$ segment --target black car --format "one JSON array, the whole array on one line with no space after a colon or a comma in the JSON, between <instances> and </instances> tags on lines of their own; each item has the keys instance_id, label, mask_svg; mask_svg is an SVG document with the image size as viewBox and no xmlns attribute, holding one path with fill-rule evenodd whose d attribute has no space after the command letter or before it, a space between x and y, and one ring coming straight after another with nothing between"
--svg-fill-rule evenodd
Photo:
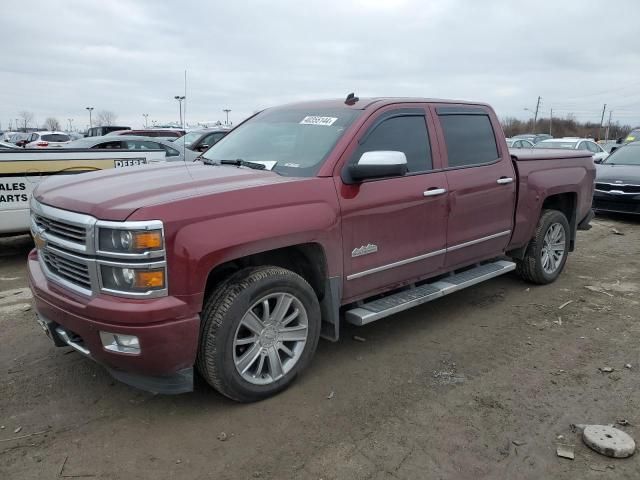
<instances>
[{"instance_id":1,"label":"black car","mask_svg":"<svg viewBox=\"0 0 640 480\"><path fill-rule=\"evenodd\" d=\"M111 132L115 131L124 130L131 130L131 127L125 126L99 126L97 127L93 127L88 129L85 137L89 137L102 136L106 135Z\"/></svg>"},{"instance_id":2,"label":"black car","mask_svg":"<svg viewBox=\"0 0 640 480\"><path fill-rule=\"evenodd\" d=\"M593 206L596 211L617 212L623 213L640 214L640 142L634 142L616 150L597 166L595 191L593 201Z\"/></svg>"},{"instance_id":3,"label":"black car","mask_svg":"<svg viewBox=\"0 0 640 480\"><path fill-rule=\"evenodd\" d=\"M180 149L183 145L188 149L197 152L203 152L223 138L230 130L230 129L222 127L216 127L190 131L175 141L174 144Z\"/></svg>"}]
</instances>

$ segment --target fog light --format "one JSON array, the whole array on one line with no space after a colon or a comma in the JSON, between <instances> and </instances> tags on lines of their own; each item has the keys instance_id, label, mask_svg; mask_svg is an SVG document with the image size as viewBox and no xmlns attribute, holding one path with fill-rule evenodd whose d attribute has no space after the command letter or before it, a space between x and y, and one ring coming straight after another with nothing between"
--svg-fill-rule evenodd
<instances>
[{"instance_id":1,"label":"fog light","mask_svg":"<svg viewBox=\"0 0 640 480\"><path fill-rule=\"evenodd\" d=\"M105 350L120 353L134 355L139 355L141 351L139 340L137 336L113 333L100 331L100 335L101 341Z\"/></svg>"}]
</instances>

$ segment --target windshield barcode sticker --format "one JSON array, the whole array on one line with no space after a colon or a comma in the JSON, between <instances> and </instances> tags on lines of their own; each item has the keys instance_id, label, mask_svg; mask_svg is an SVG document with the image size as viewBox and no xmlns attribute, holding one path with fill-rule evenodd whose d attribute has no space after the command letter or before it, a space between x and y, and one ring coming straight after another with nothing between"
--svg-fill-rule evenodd
<instances>
[{"instance_id":1,"label":"windshield barcode sticker","mask_svg":"<svg viewBox=\"0 0 640 480\"><path fill-rule=\"evenodd\" d=\"M311 125L315 125L330 126L338 120L334 117L312 116L305 116L299 124Z\"/></svg>"}]
</instances>

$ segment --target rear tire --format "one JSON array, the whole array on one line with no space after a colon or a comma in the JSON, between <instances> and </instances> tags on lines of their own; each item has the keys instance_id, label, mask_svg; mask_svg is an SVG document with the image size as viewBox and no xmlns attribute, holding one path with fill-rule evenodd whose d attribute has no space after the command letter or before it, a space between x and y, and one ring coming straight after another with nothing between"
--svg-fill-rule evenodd
<instances>
[{"instance_id":1,"label":"rear tire","mask_svg":"<svg viewBox=\"0 0 640 480\"><path fill-rule=\"evenodd\" d=\"M317 346L320 330L320 310L317 297L313 289L302 277L284 268L267 266L241 270L220 285L207 299L201 317L201 332L197 363L198 370L208 383L225 396L240 402L249 402L264 399L286 389L301 371L309 364Z\"/></svg>"},{"instance_id":2,"label":"rear tire","mask_svg":"<svg viewBox=\"0 0 640 480\"><path fill-rule=\"evenodd\" d=\"M567 218L562 212L555 210L544 210L539 220L534 237L529 244L522 260L516 260L517 267L516 271L526 281L537 284L548 284L554 282L560 274L565 266L569 250L570 228Z\"/></svg>"}]
</instances>

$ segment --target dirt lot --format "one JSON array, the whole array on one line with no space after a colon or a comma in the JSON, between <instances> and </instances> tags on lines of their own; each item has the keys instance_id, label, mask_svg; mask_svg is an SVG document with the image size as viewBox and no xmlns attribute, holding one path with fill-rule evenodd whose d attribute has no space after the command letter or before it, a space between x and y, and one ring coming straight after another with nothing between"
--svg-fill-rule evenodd
<instances>
[{"instance_id":1,"label":"dirt lot","mask_svg":"<svg viewBox=\"0 0 640 480\"><path fill-rule=\"evenodd\" d=\"M634 219L605 217L597 219L591 232L580 232L578 247L557 284L531 288L511 274L363 328L347 327L340 343L322 342L312 367L287 392L259 404L235 405L201 384L193 394L172 397L154 396L114 382L101 367L66 348L55 349L34 321L25 277L25 256L30 246L28 237L0 241L0 479L51 479L62 477L109 479L156 478L233 479L251 478L358 479L406 478L425 479L563 479L640 478L640 454L625 460L609 459L589 450L569 426L573 423L612 423L625 418L632 424L622 428L640 441L640 323L640 222ZM575 461L556 457L557 443L575 445ZM607 365L615 369L611 374L598 371ZM354 334L366 338L365 342L354 341Z\"/></svg>"}]
</instances>

